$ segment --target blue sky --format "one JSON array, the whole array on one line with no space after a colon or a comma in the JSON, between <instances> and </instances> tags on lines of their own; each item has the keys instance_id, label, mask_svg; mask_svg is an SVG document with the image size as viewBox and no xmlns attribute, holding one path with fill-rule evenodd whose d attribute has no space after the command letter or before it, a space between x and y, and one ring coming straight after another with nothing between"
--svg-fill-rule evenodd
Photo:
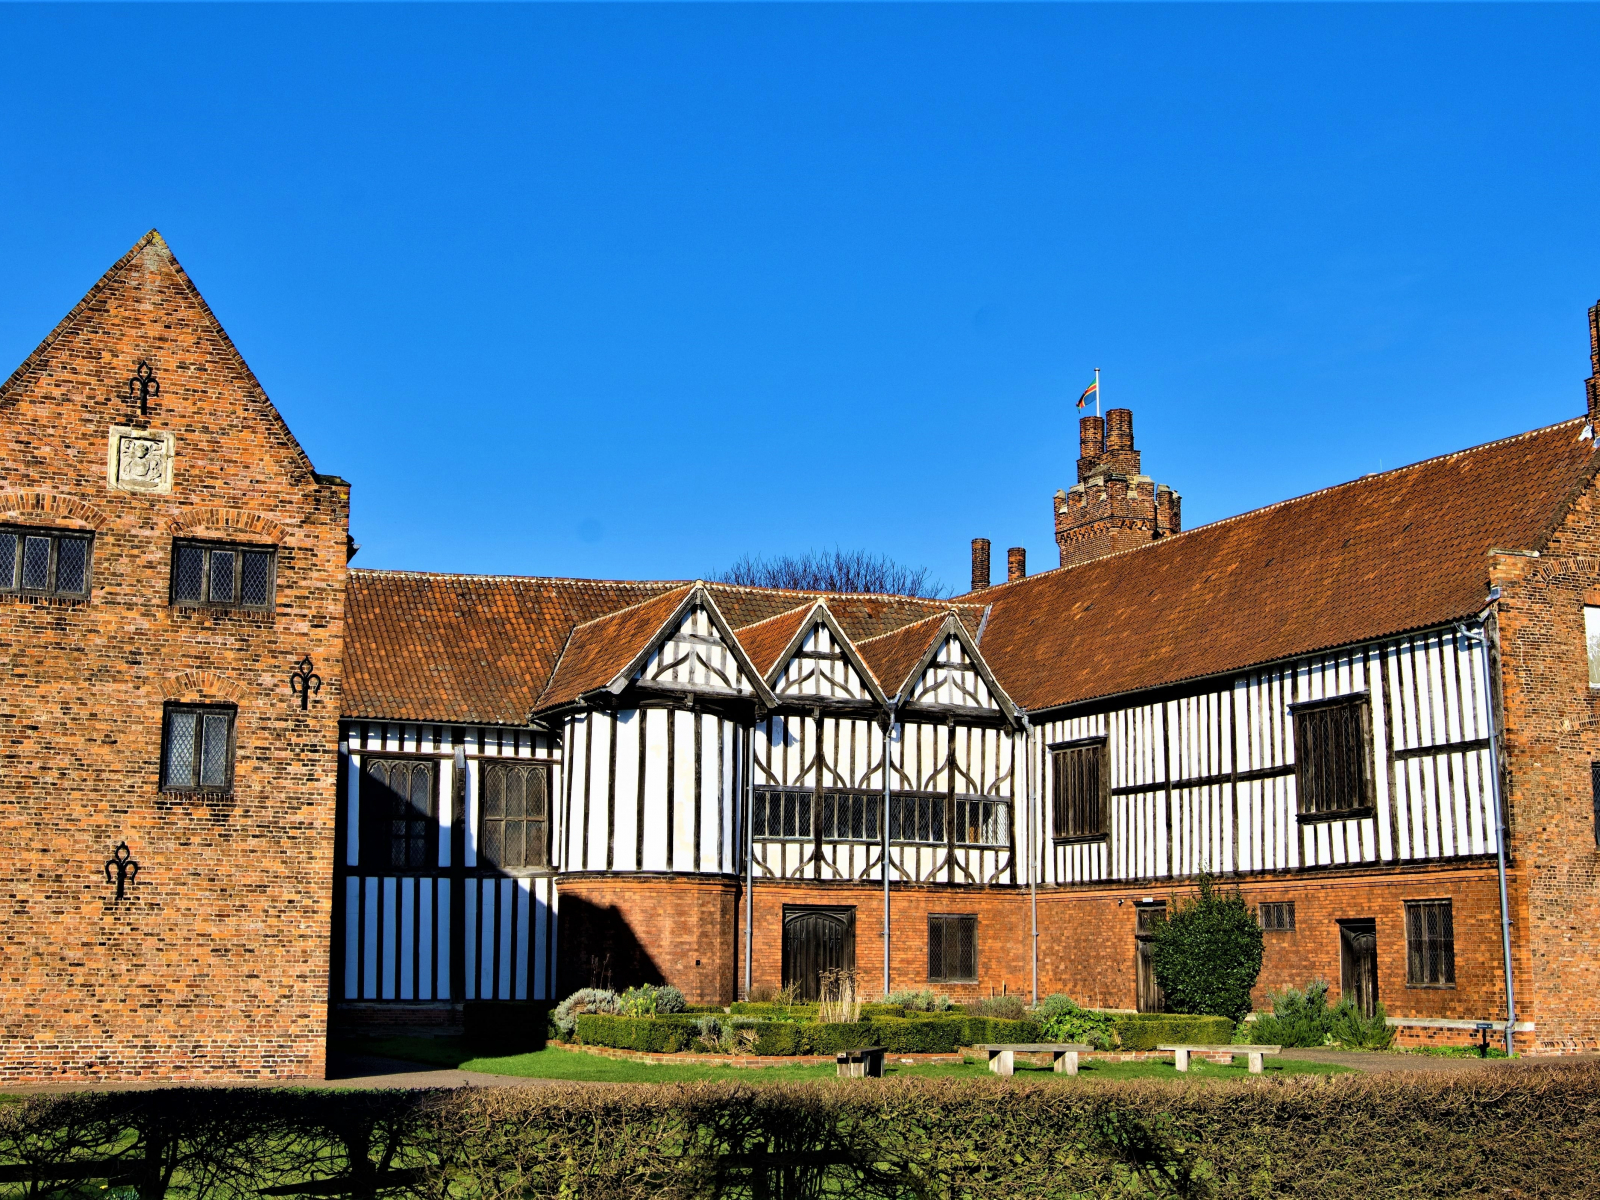
<instances>
[{"instance_id":1,"label":"blue sky","mask_svg":"<svg viewBox=\"0 0 1600 1200\"><path fill-rule=\"evenodd\" d=\"M1180 491L1190 526L1322 486L1578 414L1588 368L1585 311L1600 292L1600 7L728 6L1 7L0 213L13 241L0 302L0 355L9 370L147 227L161 228L317 464L352 480L358 566L640 578L708 574L744 553L865 546L964 583L971 536L1027 546L1034 570L1054 564L1050 496L1075 478L1077 394L1101 366L1107 402L1131 406L1147 472Z\"/></svg>"}]
</instances>

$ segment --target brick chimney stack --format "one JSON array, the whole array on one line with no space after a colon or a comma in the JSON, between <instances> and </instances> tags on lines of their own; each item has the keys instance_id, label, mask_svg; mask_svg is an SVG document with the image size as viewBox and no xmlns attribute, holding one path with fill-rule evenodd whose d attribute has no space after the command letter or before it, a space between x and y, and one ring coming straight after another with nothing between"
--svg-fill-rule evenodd
<instances>
[{"instance_id":1,"label":"brick chimney stack","mask_svg":"<svg viewBox=\"0 0 1600 1200\"><path fill-rule=\"evenodd\" d=\"M974 593L991 587L990 560L990 540L985 538L973 538L971 545L971 589Z\"/></svg>"},{"instance_id":2,"label":"brick chimney stack","mask_svg":"<svg viewBox=\"0 0 1600 1200\"><path fill-rule=\"evenodd\" d=\"M1591 338L1591 377L1587 380L1588 414L1590 423L1600 435L1600 301L1588 313Z\"/></svg>"},{"instance_id":3,"label":"brick chimney stack","mask_svg":"<svg viewBox=\"0 0 1600 1200\"><path fill-rule=\"evenodd\" d=\"M1008 550L1007 557L1007 582L1015 582L1026 577L1026 550L1022 547L1013 547Z\"/></svg>"},{"instance_id":4,"label":"brick chimney stack","mask_svg":"<svg viewBox=\"0 0 1600 1200\"><path fill-rule=\"evenodd\" d=\"M1080 453L1077 485L1055 494L1055 528L1062 566L1070 566L1175 533L1181 530L1181 497L1165 484L1158 485L1141 471L1141 456L1134 443L1131 409L1108 409L1104 418L1089 416L1080 419ZM1591 387L1591 409L1600 403Z\"/></svg>"}]
</instances>

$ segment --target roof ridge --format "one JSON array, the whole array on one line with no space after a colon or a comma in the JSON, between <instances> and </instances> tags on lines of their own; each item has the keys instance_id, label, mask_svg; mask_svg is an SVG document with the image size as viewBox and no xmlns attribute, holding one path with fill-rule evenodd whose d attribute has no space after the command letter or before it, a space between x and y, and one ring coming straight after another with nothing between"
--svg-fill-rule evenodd
<instances>
[{"instance_id":1,"label":"roof ridge","mask_svg":"<svg viewBox=\"0 0 1600 1200\"><path fill-rule=\"evenodd\" d=\"M1147 542L1111 551L1080 562L1048 569L1020 579L991 585L980 592L969 592L964 595L990 596L1006 587L1016 586L1060 573L1074 571L1091 563L1151 550L1204 531L1320 497L1333 492L1423 468L1432 464L1472 454L1551 432L1566 426L1587 425L1587 417L1581 416L1421 460L1384 471L1371 473L1222 518ZM970 605L979 606L977 601L965 601ZM1600 449L1600 437L1595 444Z\"/></svg>"},{"instance_id":2,"label":"roof ridge","mask_svg":"<svg viewBox=\"0 0 1600 1200\"><path fill-rule=\"evenodd\" d=\"M350 567L348 573L376 576L493 581L575 583L622 587L661 586L668 590L693 584L694 580L655 580L599 579L583 577L489 574L458 572L441 572L361 567Z\"/></svg>"},{"instance_id":3,"label":"roof ridge","mask_svg":"<svg viewBox=\"0 0 1600 1200\"><path fill-rule=\"evenodd\" d=\"M676 587L670 588L658 594L625 606L600 614L585 621L575 623L569 633L569 638L579 630L595 623L612 619L618 616L658 602L681 591L692 592L699 584L692 582Z\"/></svg>"},{"instance_id":4,"label":"roof ridge","mask_svg":"<svg viewBox=\"0 0 1600 1200\"><path fill-rule=\"evenodd\" d=\"M826 597L813 597L810 606L803 603L761 619L742 626L735 626L730 623L730 627L737 633L753 630L764 624L791 616L797 612L814 608L819 604L826 605Z\"/></svg>"},{"instance_id":5,"label":"roof ridge","mask_svg":"<svg viewBox=\"0 0 1600 1200\"><path fill-rule=\"evenodd\" d=\"M732 583L723 581L703 580L708 587L721 588L737 591L764 594L781 594L803 596L815 598L834 598L904 600L920 604L942 604L951 602L944 598L920 597L897 593L853 592L832 591L819 589L806 589L784 588Z\"/></svg>"}]
</instances>

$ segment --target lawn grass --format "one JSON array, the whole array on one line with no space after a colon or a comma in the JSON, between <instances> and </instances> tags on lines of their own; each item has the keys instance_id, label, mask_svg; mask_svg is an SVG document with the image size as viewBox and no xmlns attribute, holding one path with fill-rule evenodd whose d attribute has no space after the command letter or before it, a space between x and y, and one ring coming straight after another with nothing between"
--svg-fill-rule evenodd
<instances>
[{"instance_id":1,"label":"lawn grass","mask_svg":"<svg viewBox=\"0 0 1600 1200\"><path fill-rule=\"evenodd\" d=\"M430 1066L520 1077L615 1083L672 1083L717 1080L753 1083L780 1083L835 1078L835 1066L802 1064L749 1068L700 1063L659 1064L604 1057L552 1045L541 1050L506 1056L483 1056L470 1051L461 1039L396 1037L345 1041L336 1048L347 1053L388 1057ZM1226 1066L1193 1059L1187 1076L1178 1073L1170 1061L1154 1060L1120 1063L1086 1059L1081 1066L1079 1079L1086 1081L1144 1078L1213 1081L1251 1077L1244 1062ZM906 1065L889 1058L884 1069L889 1077L937 1077L992 1078L985 1063ZM1265 1064L1267 1076L1342 1074L1351 1069L1324 1063L1269 1058ZM1048 1066L1036 1067L1018 1061L1015 1077L1030 1081L1071 1080L1054 1073Z\"/></svg>"}]
</instances>

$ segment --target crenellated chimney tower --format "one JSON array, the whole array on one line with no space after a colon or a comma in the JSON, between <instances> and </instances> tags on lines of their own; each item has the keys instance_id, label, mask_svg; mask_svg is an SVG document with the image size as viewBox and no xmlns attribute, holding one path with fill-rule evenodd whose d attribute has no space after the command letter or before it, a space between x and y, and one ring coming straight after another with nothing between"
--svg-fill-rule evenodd
<instances>
[{"instance_id":1,"label":"crenellated chimney tower","mask_svg":"<svg viewBox=\"0 0 1600 1200\"><path fill-rule=\"evenodd\" d=\"M1140 473L1140 453L1135 449L1131 409L1108 409L1104 417L1086 416L1080 419L1080 457L1078 461L1078 482L1072 488L1055 494L1055 527L1061 566L1070 566L1178 532L1181 527L1180 496L1165 484L1158 485L1149 477ZM1600 401L1591 385L1591 409Z\"/></svg>"}]
</instances>

